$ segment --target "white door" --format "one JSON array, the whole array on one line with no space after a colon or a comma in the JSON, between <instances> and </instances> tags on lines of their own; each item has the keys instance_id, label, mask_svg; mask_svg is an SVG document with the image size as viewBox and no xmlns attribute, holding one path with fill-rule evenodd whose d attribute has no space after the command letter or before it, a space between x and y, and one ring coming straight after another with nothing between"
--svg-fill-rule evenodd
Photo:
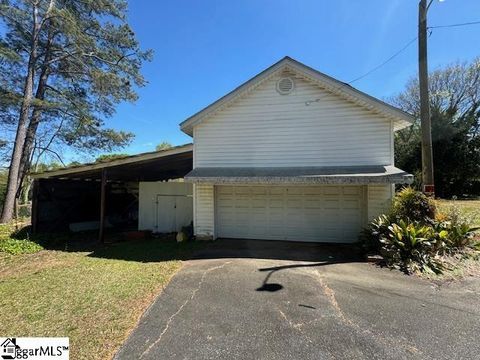
<instances>
[{"instance_id":1,"label":"white door","mask_svg":"<svg viewBox=\"0 0 480 360\"><path fill-rule=\"evenodd\" d=\"M226 186L216 186L216 225L218 237L231 238L262 239L319 242L351 243L357 241L363 222L363 186Z\"/></svg>"},{"instance_id":2,"label":"white door","mask_svg":"<svg viewBox=\"0 0 480 360\"><path fill-rule=\"evenodd\" d=\"M157 195L157 201L156 232L161 233L177 232L181 231L182 227L187 226L192 222L193 216L193 198L189 195Z\"/></svg>"}]
</instances>

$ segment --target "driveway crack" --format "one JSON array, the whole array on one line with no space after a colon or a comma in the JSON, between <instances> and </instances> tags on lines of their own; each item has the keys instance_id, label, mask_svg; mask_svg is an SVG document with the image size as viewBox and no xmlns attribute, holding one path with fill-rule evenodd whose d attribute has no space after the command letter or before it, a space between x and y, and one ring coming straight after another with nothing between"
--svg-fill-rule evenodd
<instances>
[{"instance_id":1,"label":"driveway crack","mask_svg":"<svg viewBox=\"0 0 480 360\"><path fill-rule=\"evenodd\" d=\"M140 359L142 358L150 352L152 348L156 346L162 339L164 335L168 330L170 325L178 314L182 312L186 305L194 299L197 293L201 288L204 282L206 277L210 272L220 269L224 267L233 261L228 261L220 265L209 268L203 272L202 276L197 285L197 286L192 292L191 296L185 300L183 304L179 307L177 311L169 317L164 328L157 339L140 355Z\"/></svg>"},{"instance_id":2,"label":"driveway crack","mask_svg":"<svg viewBox=\"0 0 480 360\"><path fill-rule=\"evenodd\" d=\"M417 347L409 343L408 340L401 337L397 338L386 337L382 337L370 330L362 327L352 320L348 318L337 302L334 290L330 288L319 271L315 268L314 273L323 291L338 317L342 322L357 332L371 337L384 344L383 345L388 347L401 345L409 354L421 355L422 357L427 358Z\"/></svg>"}]
</instances>

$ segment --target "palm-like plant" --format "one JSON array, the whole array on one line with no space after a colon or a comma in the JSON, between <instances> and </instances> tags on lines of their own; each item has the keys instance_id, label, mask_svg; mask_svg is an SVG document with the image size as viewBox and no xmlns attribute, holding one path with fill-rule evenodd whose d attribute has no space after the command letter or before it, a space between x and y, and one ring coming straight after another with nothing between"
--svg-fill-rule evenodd
<instances>
[{"instance_id":1,"label":"palm-like plant","mask_svg":"<svg viewBox=\"0 0 480 360\"><path fill-rule=\"evenodd\" d=\"M408 223L401 219L397 224L395 223L389 226L389 233L380 240L382 245L381 252L388 265L409 273L416 271L441 272L441 266L440 262L436 260L438 254L437 243L442 240L436 238L434 230L430 227L416 223Z\"/></svg>"}]
</instances>

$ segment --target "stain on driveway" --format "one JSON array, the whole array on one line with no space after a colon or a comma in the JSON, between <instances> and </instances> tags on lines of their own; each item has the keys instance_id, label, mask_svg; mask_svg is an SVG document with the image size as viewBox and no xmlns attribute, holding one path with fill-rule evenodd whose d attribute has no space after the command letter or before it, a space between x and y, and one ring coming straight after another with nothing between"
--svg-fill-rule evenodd
<instances>
[{"instance_id":1,"label":"stain on driveway","mask_svg":"<svg viewBox=\"0 0 480 360\"><path fill-rule=\"evenodd\" d=\"M384 269L377 268L370 264L355 262L340 262L243 258L189 260L144 315L139 324L116 356L117 359L364 359L475 359L480 352L480 346L476 339L480 325L480 308L478 304L480 282L476 280L438 287L428 282Z\"/></svg>"}]
</instances>

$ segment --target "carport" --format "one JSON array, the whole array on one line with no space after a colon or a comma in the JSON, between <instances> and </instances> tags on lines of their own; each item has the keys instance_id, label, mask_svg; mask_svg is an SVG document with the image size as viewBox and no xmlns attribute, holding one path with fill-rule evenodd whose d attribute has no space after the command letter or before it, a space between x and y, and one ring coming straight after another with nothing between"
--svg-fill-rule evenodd
<instances>
[{"instance_id":1,"label":"carport","mask_svg":"<svg viewBox=\"0 0 480 360\"><path fill-rule=\"evenodd\" d=\"M88 230L99 229L99 240L103 241L105 228L111 228L121 230L138 230L139 186L140 182L161 182L180 181L192 169L193 157L193 144L187 144L166 150L140 154L98 163L94 163L64 168L56 170L32 174L33 182L32 205L32 226L34 232L53 232L73 230Z\"/></svg>"}]
</instances>

